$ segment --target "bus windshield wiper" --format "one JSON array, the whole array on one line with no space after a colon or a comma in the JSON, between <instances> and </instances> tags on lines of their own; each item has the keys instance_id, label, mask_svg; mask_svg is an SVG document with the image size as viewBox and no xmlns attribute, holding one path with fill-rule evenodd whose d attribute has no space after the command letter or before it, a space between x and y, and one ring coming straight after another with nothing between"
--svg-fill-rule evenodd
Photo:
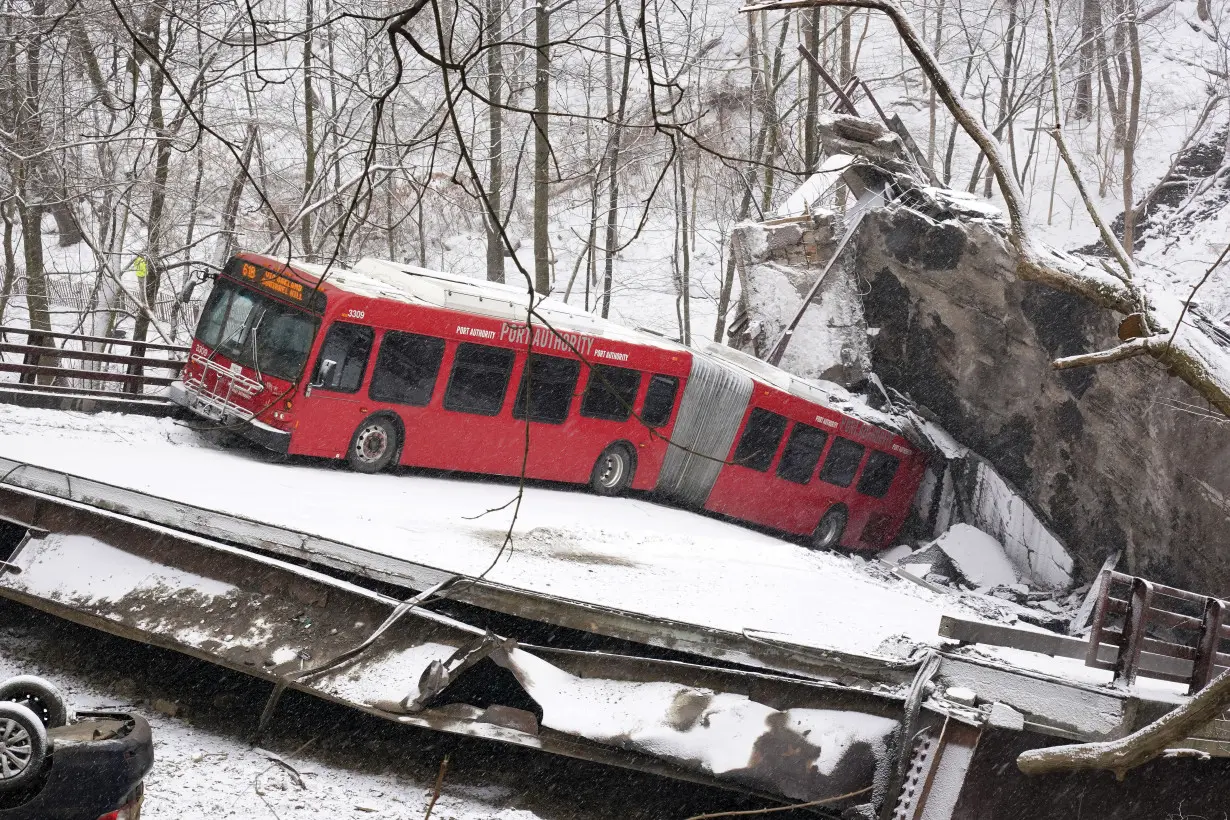
<instances>
[{"instance_id":1,"label":"bus windshield wiper","mask_svg":"<svg viewBox=\"0 0 1230 820\"><path fill-rule=\"evenodd\" d=\"M253 367L256 372L258 381L260 381L263 389L264 385L263 375L259 363L259 357L257 343L257 339L259 328L267 313L267 309L263 309L256 321L252 326L250 331L253 357Z\"/></svg>"}]
</instances>

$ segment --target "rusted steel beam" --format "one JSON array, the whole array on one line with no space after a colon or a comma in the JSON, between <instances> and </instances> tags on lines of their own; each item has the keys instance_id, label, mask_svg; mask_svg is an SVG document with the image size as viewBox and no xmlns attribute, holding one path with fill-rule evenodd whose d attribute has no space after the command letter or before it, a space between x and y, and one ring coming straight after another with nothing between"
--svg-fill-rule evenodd
<instances>
[{"instance_id":1,"label":"rusted steel beam","mask_svg":"<svg viewBox=\"0 0 1230 820\"><path fill-rule=\"evenodd\" d=\"M965 789L967 775L983 731L982 726L949 717L938 727L929 727L914 739L914 754L904 783L890 820L951 820Z\"/></svg>"}]
</instances>

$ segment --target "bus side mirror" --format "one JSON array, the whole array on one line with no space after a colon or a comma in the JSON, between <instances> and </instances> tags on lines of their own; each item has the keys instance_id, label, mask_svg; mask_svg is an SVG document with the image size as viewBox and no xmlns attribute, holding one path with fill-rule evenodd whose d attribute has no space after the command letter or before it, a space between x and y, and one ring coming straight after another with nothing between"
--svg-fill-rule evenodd
<instances>
[{"instance_id":1,"label":"bus side mirror","mask_svg":"<svg viewBox=\"0 0 1230 820\"><path fill-rule=\"evenodd\" d=\"M317 372L317 378L312 382L310 386L317 387L324 387L330 383L333 372L336 368L337 362L331 359L324 359L321 362Z\"/></svg>"}]
</instances>

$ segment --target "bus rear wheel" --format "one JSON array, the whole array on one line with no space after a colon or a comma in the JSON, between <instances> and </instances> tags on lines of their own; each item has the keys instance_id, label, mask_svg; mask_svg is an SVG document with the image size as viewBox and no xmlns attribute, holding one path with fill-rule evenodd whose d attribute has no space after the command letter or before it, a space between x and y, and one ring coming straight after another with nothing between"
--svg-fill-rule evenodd
<instances>
[{"instance_id":1,"label":"bus rear wheel","mask_svg":"<svg viewBox=\"0 0 1230 820\"><path fill-rule=\"evenodd\" d=\"M632 483L635 471L635 457L629 447L623 444L612 444L605 449L596 462L590 477L590 487L596 494L606 496L616 496L622 494Z\"/></svg>"},{"instance_id":2,"label":"bus rear wheel","mask_svg":"<svg viewBox=\"0 0 1230 820\"><path fill-rule=\"evenodd\" d=\"M811 540L811 548L819 550L829 550L840 545L848 520L848 510L840 504L832 507L824 514L813 533Z\"/></svg>"},{"instance_id":3,"label":"bus rear wheel","mask_svg":"<svg viewBox=\"0 0 1230 820\"><path fill-rule=\"evenodd\" d=\"M393 460L397 451L398 437L396 427L389 419L382 416L377 416L366 420L356 429L346 459L353 470L363 473L377 473L387 468Z\"/></svg>"}]
</instances>

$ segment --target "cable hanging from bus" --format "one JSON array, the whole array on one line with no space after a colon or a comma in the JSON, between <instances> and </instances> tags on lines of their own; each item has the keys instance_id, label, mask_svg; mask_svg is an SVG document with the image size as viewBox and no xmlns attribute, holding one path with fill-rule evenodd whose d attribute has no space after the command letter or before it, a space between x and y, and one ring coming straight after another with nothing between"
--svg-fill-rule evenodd
<instances>
[{"instance_id":1,"label":"cable hanging from bus","mask_svg":"<svg viewBox=\"0 0 1230 820\"><path fill-rule=\"evenodd\" d=\"M830 391L721 344L694 349L648 332L631 330L556 300L541 299L529 317L526 290L368 258L347 269L278 260L242 252L219 272L202 312L182 379L170 388L174 402L275 452L345 460L358 472L375 473L396 465L509 476L585 484L603 496L643 490L735 519L809 538L816 548L880 549L890 545L907 515L926 466L926 455L897 431L890 416L834 399Z\"/></svg>"}]
</instances>

